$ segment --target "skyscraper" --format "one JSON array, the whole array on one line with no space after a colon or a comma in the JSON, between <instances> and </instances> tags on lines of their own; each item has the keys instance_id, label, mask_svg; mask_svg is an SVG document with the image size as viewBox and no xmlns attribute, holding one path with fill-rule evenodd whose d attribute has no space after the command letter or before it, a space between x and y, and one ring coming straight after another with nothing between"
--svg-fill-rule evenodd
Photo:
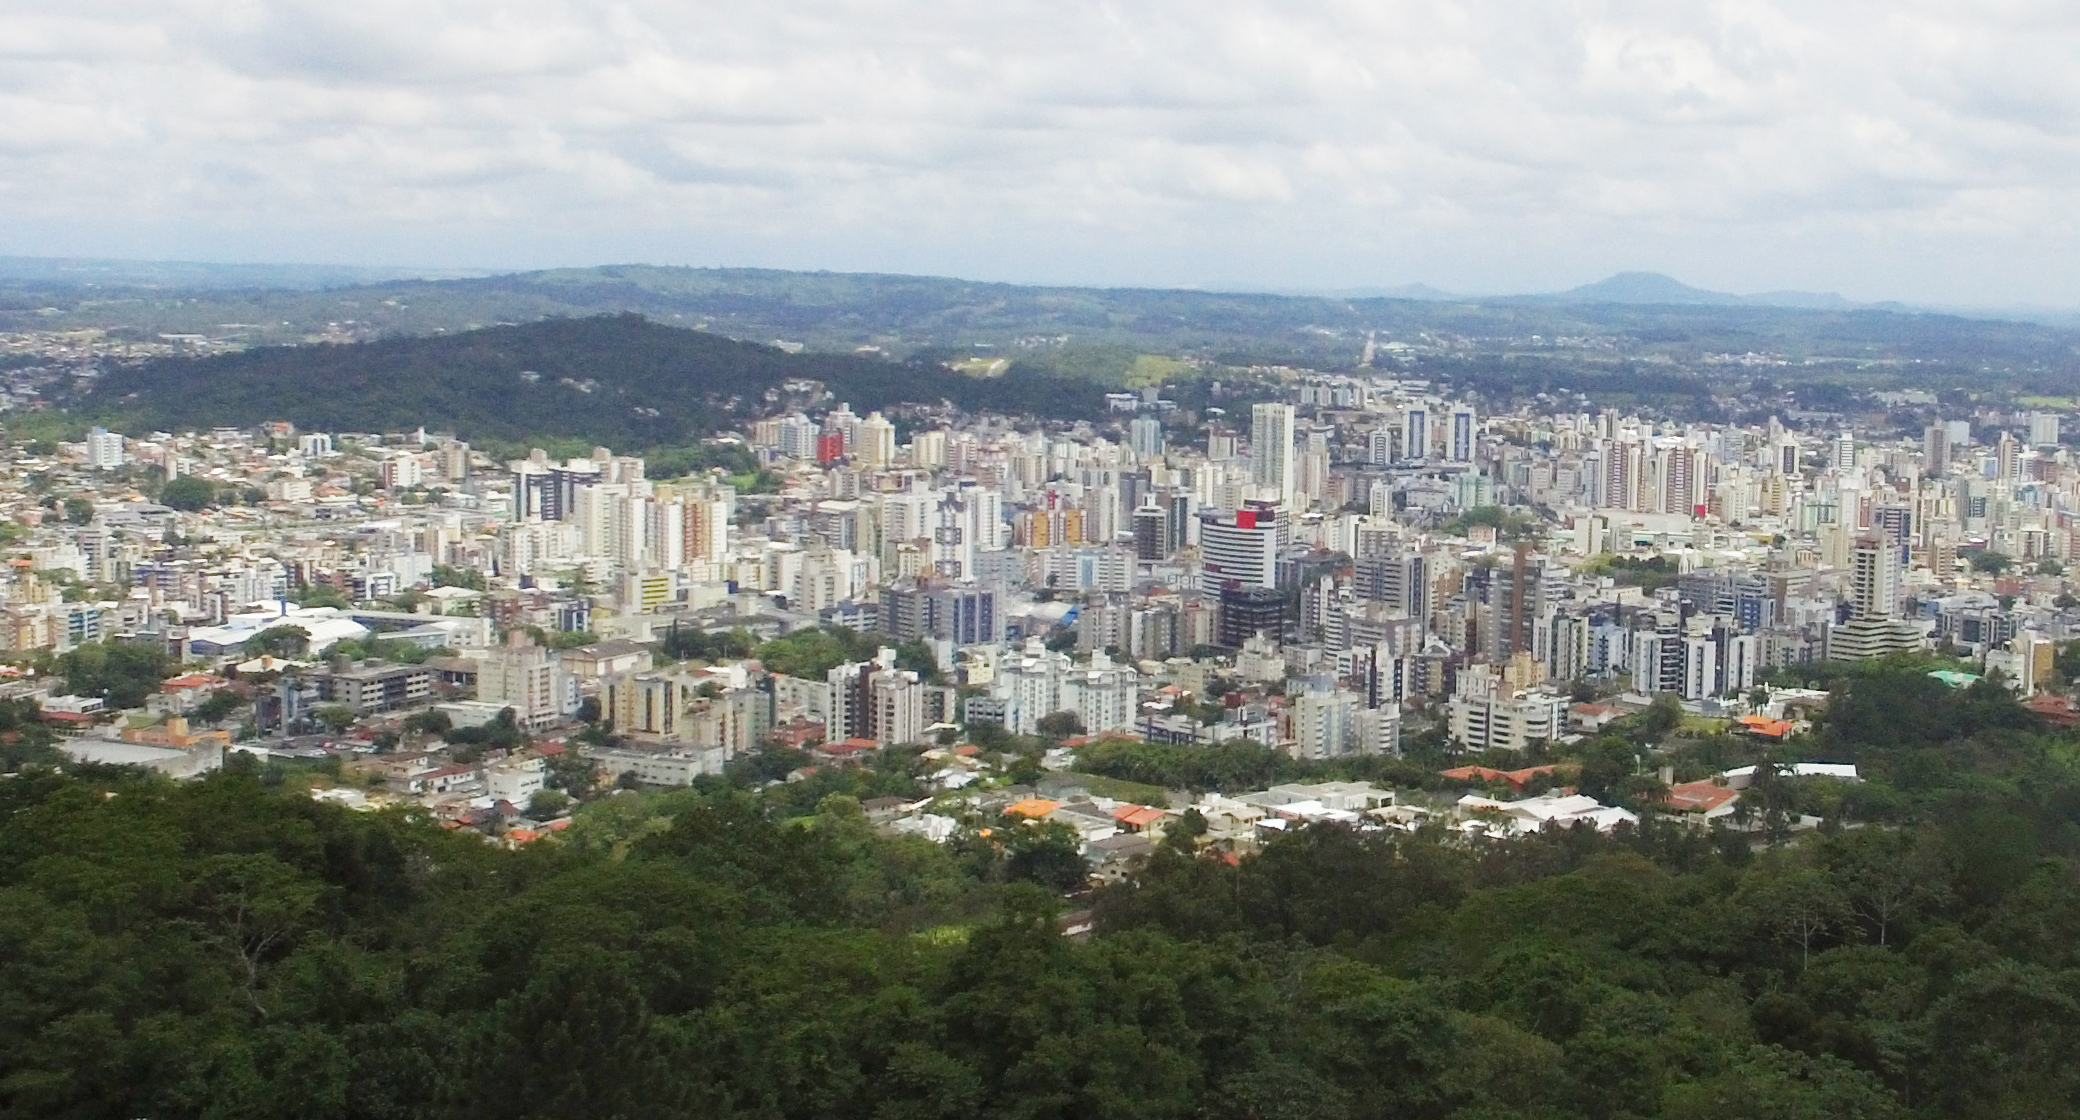
<instances>
[{"instance_id":1,"label":"skyscraper","mask_svg":"<svg viewBox=\"0 0 2080 1120\"><path fill-rule=\"evenodd\" d=\"M1297 478L1294 453L1294 408L1284 404L1256 404L1252 410L1252 430L1253 480L1257 485L1277 491L1279 504L1289 510L1294 506Z\"/></svg>"},{"instance_id":2,"label":"skyscraper","mask_svg":"<svg viewBox=\"0 0 2080 1120\"><path fill-rule=\"evenodd\" d=\"M1162 421L1156 417L1136 417L1129 425L1130 444L1134 452L1144 460L1156 459L1163 455L1165 444Z\"/></svg>"},{"instance_id":3,"label":"skyscraper","mask_svg":"<svg viewBox=\"0 0 2080 1120\"><path fill-rule=\"evenodd\" d=\"M1265 588L1275 587L1280 534L1279 509L1267 503L1251 502L1242 510L1231 512L1208 509L1199 512L1199 542L1202 554L1202 589L1215 592L1228 584Z\"/></svg>"},{"instance_id":4,"label":"skyscraper","mask_svg":"<svg viewBox=\"0 0 2080 1120\"><path fill-rule=\"evenodd\" d=\"M124 436L119 433L111 432L104 427L97 426L92 428L87 437L87 466L91 469L112 469L123 465L126 459Z\"/></svg>"},{"instance_id":5,"label":"skyscraper","mask_svg":"<svg viewBox=\"0 0 2080 1120\"><path fill-rule=\"evenodd\" d=\"M2060 433L2060 417L2057 413L2033 412L2028 415L2028 441L2031 446L2037 447L2054 446L2059 443Z\"/></svg>"},{"instance_id":6,"label":"skyscraper","mask_svg":"<svg viewBox=\"0 0 2080 1120\"><path fill-rule=\"evenodd\" d=\"M2020 471L2020 457L2021 447L2010 432L2002 432L1996 444L1996 477L2003 481L2013 481L2018 478Z\"/></svg>"},{"instance_id":7,"label":"skyscraper","mask_svg":"<svg viewBox=\"0 0 2080 1120\"><path fill-rule=\"evenodd\" d=\"M1453 408L1450 418L1449 439L1449 458L1456 462L1473 462L1478 428L1475 411L1471 405L1460 405Z\"/></svg>"},{"instance_id":8,"label":"skyscraper","mask_svg":"<svg viewBox=\"0 0 2080 1120\"><path fill-rule=\"evenodd\" d=\"M1884 534L1871 534L1857 538L1851 559L1851 605L1854 618L1891 618L1897 610L1900 587L1899 545Z\"/></svg>"},{"instance_id":9,"label":"skyscraper","mask_svg":"<svg viewBox=\"0 0 2080 1120\"><path fill-rule=\"evenodd\" d=\"M1404 431L1402 445L1402 456L1408 459L1423 459L1428 457L1430 446L1429 412L1424 405L1414 405L1407 410L1404 417Z\"/></svg>"},{"instance_id":10,"label":"skyscraper","mask_svg":"<svg viewBox=\"0 0 2080 1120\"><path fill-rule=\"evenodd\" d=\"M893 464L895 456L895 426L876 410L856 426L857 443L853 453L862 469L883 469Z\"/></svg>"},{"instance_id":11,"label":"skyscraper","mask_svg":"<svg viewBox=\"0 0 2080 1120\"><path fill-rule=\"evenodd\" d=\"M1132 516L1132 521L1137 559L1143 561L1159 561L1165 559L1169 552L1170 535L1167 510L1151 503L1135 510Z\"/></svg>"}]
</instances>

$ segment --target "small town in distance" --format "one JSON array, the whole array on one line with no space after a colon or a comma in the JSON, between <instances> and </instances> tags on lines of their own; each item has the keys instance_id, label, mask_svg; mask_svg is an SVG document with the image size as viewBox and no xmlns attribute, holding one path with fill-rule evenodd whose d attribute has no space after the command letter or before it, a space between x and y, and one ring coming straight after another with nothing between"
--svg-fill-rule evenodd
<instances>
[{"instance_id":1,"label":"small town in distance","mask_svg":"<svg viewBox=\"0 0 2080 1120\"><path fill-rule=\"evenodd\" d=\"M1756 426L1690 423L1582 405L1488 413L1431 381L1267 367L1187 421L1161 385L1110 394L1102 418L1044 425L941 408L861 415L811 384L796 407L707 441L748 467L660 477L643 458L610 450L498 460L447 434L304 431L291 424L9 445L6 484L14 503L0 640L14 666L0 696L33 703L73 761L144 766L182 779L250 763L299 776L315 797L366 810L408 804L509 847L552 837L583 801L626 789L688 787L755 764L781 783L899 755L916 761L920 795L869 799L876 827L947 843L1013 818L1066 824L1092 880L1121 876L1189 812L1198 845L1245 854L1281 830L1323 820L1363 829L1452 828L1470 844L1558 825L1637 826L1641 807L1765 842L1820 823L1815 815L1754 804L1755 764L1711 769L1641 751L1615 780L1583 781L1577 745L1621 719L1751 739L1766 754L1827 710L1828 690L1786 683L1816 665L1940 651L1947 686L1996 681L2053 721L2072 722L2055 651L2080 618L2063 566L2080 551L2069 517L2077 475L2056 412L1974 410L1910 438L1861 436L1848 416L1795 410ZM1136 752L1215 750L1260 746L1296 765L1396 761L1377 781L1290 781L1207 789L1137 781ZM1786 782L1856 783L1855 765L1773 756L1761 776ZM81 671L82 651L149 650L129 680ZM1419 789L1383 775L1430 774Z\"/></svg>"}]
</instances>

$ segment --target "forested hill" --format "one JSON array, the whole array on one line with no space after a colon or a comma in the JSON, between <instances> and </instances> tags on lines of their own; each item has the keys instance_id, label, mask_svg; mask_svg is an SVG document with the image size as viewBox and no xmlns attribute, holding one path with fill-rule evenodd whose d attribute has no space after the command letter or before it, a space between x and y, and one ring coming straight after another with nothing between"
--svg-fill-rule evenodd
<instances>
[{"instance_id":1,"label":"forested hill","mask_svg":"<svg viewBox=\"0 0 2080 1120\"><path fill-rule=\"evenodd\" d=\"M1068 826L975 813L949 845L876 830L863 801L922 798L937 764L906 750L784 782L803 757L780 748L749 755L693 790L616 793L587 800L567 830L512 851L406 810L358 813L311 800L288 763L236 755L224 773L183 785L114 770L40 770L51 734L26 702L0 704L0 815L0 1117L627 1120L689 1116L775 1120L2041 1120L2080 1116L2080 730L2051 728L1990 680L1954 691L1905 661L1804 667L1834 695L1814 734L1763 749L1856 762L1864 782L1773 778L1751 787L1762 827L1751 836L1654 815L1605 837L1587 828L1477 844L1444 827L1408 834L1313 824L1234 860L1198 848L1184 819L1125 880L1066 903L1085 872ZM1679 770L1761 759L1754 741L1725 736L1678 740L1648 712L1577 745L1583 786L1622 799L1658 789L1634 764L1648 740L1670 745ZM1308 763L1241 741L1159 755L1253 758L1265 777L1364 777L1455 798L1429 763L1379 757ZM1063 906L1091 906L1097 930L1085 940L1058 933ZM1760 847L1798 814L1824 818L1819 829ZM1036 771L1043 743L997 739Z\"/></svg>"},{"instance_id":2,"label":"forested hill","mask_svg":"<svg viewBox=\"0 0 2080 1120\"><path fill-rule=\"evenodd\" d=\"M1103 409L1102 390L1091 383L1025 375L979 380L926 361L903 364L867 357L786 351L625 315L550 320L442 336L388 339L366 343L271 347L200 359L165 359L113 371L78 406L128 431L184 430L286 419L308 429L338 431L451 430L464 437L495 440L567 435L630 448L684 443L772 409L768 394L799 378L819 381L858 411L948 401L964 409L1073 419Z\"/></svg>"}]
</instances>

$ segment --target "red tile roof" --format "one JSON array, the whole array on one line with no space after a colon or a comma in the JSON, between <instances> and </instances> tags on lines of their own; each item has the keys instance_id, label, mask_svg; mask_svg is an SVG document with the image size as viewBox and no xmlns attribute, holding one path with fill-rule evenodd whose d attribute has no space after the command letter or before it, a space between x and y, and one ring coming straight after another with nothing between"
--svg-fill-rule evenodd
<instances>
[{"instance_id":1,"label":"red tile roof","mask_svg":"<svg viewBox=\"0 0 2080 1120\"><path fill-rule=\"evenodd\" d=\"M1123 805L1113 811L1112 816L1124 824L1134 828L1141 828L1162 819L1165 814L1162 810L1138 805Z\"/></svg>"},{"instance_id":2,"label":"red tile roof","mask_svg":"<svg viewBox=\"0 0 2080 1120\"><path fill-rule=\"evenodd\" d=\"M1716 784L1709 780L1676 784L1670 788L1667 798L1667 805L1678 811L1709 812L1738 798L1740 791Z\"/></svg>"},{"instance_id":3,"label":"red tile roof","mask_svg":"<svg viewBox=\"0 0 2080 1120\"><path fill-rule=\"evenodd\" d=\"M1492 782L1501 781L1516 789L1522 789L1535 775L1556 773L1556 766L1550 764L1511 771L1504 771L1478 766L1467 766L1440 771L1441 776L1456 780Z\"/></svg>"}]
</instances>

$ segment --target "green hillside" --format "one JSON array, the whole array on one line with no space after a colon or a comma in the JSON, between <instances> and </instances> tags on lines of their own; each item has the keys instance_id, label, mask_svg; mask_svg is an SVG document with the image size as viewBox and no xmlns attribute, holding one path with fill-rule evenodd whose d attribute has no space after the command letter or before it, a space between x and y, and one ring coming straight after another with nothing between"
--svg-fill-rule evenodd
<instances>
[{"instance_id":1,"label":"green hillside","mask_svg":"<svg viewBox=\"0 0 2080 1120\"><path fill-rule=\"evenodd\" d=\"M775 409L789 381L816 380L859 411L952 401L965 409L1072 419L1103 409L1102 390L1088 383L1024 375L979 381L933 363L813 353L799 354L625 315L551 320L439 336L391 338L367 343L266 347L210 358L161 360L112 372L76 407L129 431L179 430L286 420L317 430L392 431L426 426L481 440L563 436L636 447L684 443Z\"/></svg>"}]
</instances>

